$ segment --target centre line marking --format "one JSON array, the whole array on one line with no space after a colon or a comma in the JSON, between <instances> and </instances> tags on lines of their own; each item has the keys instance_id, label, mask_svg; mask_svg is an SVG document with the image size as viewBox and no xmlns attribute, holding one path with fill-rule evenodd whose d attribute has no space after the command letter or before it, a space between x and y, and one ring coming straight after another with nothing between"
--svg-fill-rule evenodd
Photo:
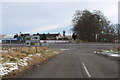
<instances>
[{"instance_id":1,"label":"centre line marking","mask_svg":"<svg viewBox=\"0 0 120 80\"><path fill-rule=\"evenodd\" d=\"M89 78L90 76L91 78L91 76L87 68L83 62L82 63L82 64Z\"/></svg>"}]
</instances>

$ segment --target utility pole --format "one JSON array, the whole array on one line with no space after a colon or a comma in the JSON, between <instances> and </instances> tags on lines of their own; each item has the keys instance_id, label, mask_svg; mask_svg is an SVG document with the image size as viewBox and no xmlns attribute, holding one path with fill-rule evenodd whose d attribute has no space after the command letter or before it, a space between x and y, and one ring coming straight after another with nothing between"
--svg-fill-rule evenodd
<instances>
[{"instance_id":1,"label":"utility pole","mask_svg":"<svg viewBox=\"0 0 120 80\"><path fill-rule=\"evenodd\" d=\"M65 37L65 31L64 29L63 33L64 39Z\"/></svg>"},{"instance_id":2,"label":"utility pole","mask_svg":"<svg viewBox=\"0 0 120 80\"><path fill-rule=\"evenodd\" d=\"M69 31L70 31L70 38L72 41L72 34L71 36L72 31L71 33L71 27ZM70 28L72 25L69 25Z\"/></svg>"},{"instance_id":3,"label":"utility pole","mask_svg":"<svg viewBox=\"0 0 120 80\"><path fill-rule=\"evenodd\" d=\"M95 34L95 37L97 43L98 34Z\"/></svg>"}]
</instances>

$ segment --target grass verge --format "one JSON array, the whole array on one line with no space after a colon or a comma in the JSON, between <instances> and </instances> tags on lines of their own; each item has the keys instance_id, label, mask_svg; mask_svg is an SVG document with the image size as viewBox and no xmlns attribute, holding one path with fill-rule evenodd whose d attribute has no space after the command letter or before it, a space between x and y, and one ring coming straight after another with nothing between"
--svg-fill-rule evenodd
<instances>
[{"instance_id":1,"label":"grass verge","mask_svg":"<svg viewBox=\"0 0 120 80\"><path fill-rule=\"evenodd\" d=\"M49 58L59 54L63 52L62 51L48 48L49 47L38 47L36 52L36 48L34 47L29 48L27 47L23 47L25 48L21 48L14 50L14 48L11 48L11 53L9 50L9 53L7 52L0 53L2 54L2 57L0 57L0 77L3 78L12 78L18 74L30 69L32 66L39 64L39 63L44 61L45 60L49 59Z\"/></svg>"}]
</instances>

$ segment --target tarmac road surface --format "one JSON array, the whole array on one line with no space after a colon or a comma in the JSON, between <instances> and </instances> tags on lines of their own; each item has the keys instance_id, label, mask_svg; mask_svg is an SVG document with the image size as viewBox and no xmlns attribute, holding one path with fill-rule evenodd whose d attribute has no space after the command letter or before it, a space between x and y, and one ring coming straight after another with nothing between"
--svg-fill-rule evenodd
<instances>
[{"instance_id":1,"label":"tarmac road surface","mask_svg":"<svg viewBox=\"0 0 120 80\"><path fill-rule=\"evenodd\" d=\"M103 56L102 56L95 54L94 53L95 50L108 49L116 48L117 44L101 43L82 43L80 44L50 44L48 45L50 48L61 49L65 51L63 53L52 58L42 63L41 63L37 66L33 68L27 72L22 75L21 78L118 78L118 60L116 59L111 58Z\"/></svg>"}]
</instances>

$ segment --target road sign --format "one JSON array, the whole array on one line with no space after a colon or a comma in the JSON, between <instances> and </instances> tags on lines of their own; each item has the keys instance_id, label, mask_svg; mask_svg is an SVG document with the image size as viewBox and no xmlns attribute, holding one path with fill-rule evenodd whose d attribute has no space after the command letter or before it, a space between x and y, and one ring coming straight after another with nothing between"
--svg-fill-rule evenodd
<instances>
[{"instance_id":1,"label":"road sign","mask_svg":"<svg viewBox=\"0 0 120 80\"><path fill-rule=\"evenodd\" d=\"M40 40L40 36L31 36L31 40Z\"/></svg>"},{"instance_id":2,"label":"road sign","mask_svg":"<svg viewBox=\"0 0 120 80\"><path fill-rule=\"evenodd\" d=\"M26 36L25 40L26 38L26 46L40 46L41 45L40 42L40 36L36 36L30 35L31 36Z\"/></svg>"},{"instance_id":3,"label":"road sign","mask_svg":"<svg viewBox=\"0 0 120 80\"><path fill-rule=\"evenodd\" d=\"M31 43L30 40L26 40L26 46L30 46Z\"/></svg>"}]
</instances>

